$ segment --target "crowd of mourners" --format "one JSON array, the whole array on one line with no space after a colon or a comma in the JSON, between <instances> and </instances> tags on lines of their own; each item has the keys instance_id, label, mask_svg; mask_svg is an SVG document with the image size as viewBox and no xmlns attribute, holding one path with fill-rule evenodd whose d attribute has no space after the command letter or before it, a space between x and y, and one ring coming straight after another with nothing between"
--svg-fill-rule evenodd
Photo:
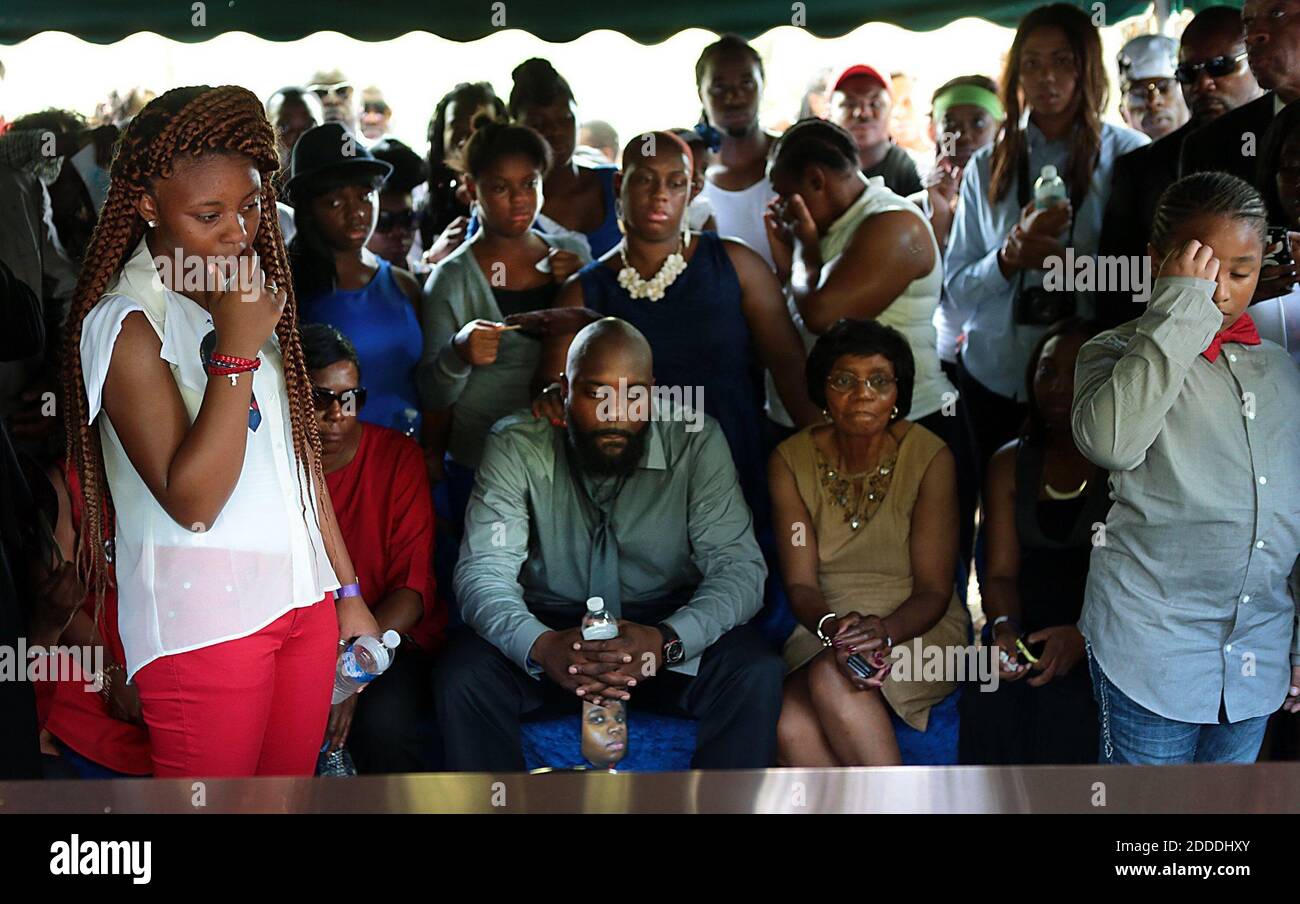
<instances>
[{"instance_id":1,"label":"crowd of mourners","mask_svg":"<svg viewBox=\"0 0 1300 904\"><path fill-rule=\"evenodd\" d=\"M0 647L23 657L0 681L0 777L313 775L324 755L346 749L359 773L523 770L525 723L596 707L693 721L696 769L902 764L942 732L954 741L927 761L996 764L1248 762L1297 756L1300 656L1300 0L1249 0L1199 11L1179 36L1140 35L1109 61L1089 15L1068 3L1039 6L1020 21L1001 73L954 76L930 100L935 159L919 161L890 136L891 78L863 62L829 79L809 113L777 134L760 123L764 61L741 37L722 36L695 63L701 118L617 141L548 59L522 61L507 87L459 83L437 103L424 155L387 134L388 104L334 70L261 99L242 87L185 87L118 100L96 125L60 109L16 117L0 133L0 485ZM355 637L400 634L393 664L358 693L332 703L338 660ZM984 651L993 674L899 668L906 650ZM620 622L616 639L586 640L579 626L593 596ZM53 676L64 649L94 650L93 665ZM1104 116L1113 89L1124 125Z\"/></svg>"}]
</instances>

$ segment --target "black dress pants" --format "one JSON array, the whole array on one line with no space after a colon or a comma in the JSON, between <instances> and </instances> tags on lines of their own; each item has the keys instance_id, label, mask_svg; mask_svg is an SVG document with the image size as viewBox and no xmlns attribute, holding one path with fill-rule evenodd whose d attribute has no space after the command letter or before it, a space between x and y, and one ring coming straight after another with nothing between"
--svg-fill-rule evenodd
<instances>
[{"instance_id":1,"label":"black dress pants","mask_svg":"<svg viewBox=\"0 0 1300 904\"><path fill-rule=\"evenodd\" d=\"M764 768L776 764L776 727L781 705L785 664L752 626L743 625L728 632L702 654L699 671L694 677L666 670L632 689L629 705L634 713L638 709L694 718L698 722L697 745L691 767L702 769ZM445 757L445 768L452 771L515 772L524 771L520 719L527 714L578 714L581 701L546 678L534 679L471 629L456 634L438 658L433 681L434 696Z\"/></svg>"}]
</instances>

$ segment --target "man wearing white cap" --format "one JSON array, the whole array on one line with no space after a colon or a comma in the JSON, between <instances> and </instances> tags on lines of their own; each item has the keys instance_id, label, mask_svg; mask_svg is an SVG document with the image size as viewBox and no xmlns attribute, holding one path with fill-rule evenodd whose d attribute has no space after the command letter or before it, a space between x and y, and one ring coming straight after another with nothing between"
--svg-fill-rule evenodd
<instances>
[{"instance_id":1,"label":"man wearing white cap","mask_svg":"<svg viewBox=\"0 0 1300 904\"><path fill-rule=\"evenodd\" d=\"M1118 57L1119 78L1122 89L1121 113L1127 125L1146 134L1153 140L1162 138L1187 123L1189 112L1175 78L1178 44L1174 39L1163 35L1140 35L1125 44Z\"/></svg>"}]
</instances>

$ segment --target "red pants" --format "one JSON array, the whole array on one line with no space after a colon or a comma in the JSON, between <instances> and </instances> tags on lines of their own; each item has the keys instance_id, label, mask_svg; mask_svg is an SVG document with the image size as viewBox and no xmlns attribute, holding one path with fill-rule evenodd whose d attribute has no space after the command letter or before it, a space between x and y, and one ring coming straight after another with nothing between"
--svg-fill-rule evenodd
<instances>
[{"instance_id":1,"label":"red pants","mask_svg":"<svg viewBox=\"0 0 1300 904\"><path fill-rule=\"evenodd\" d=\"M148 729L155 777L239 777L261 775L313 775L328 719L338 648L338 625L332 592L312 606L293 609L253 635L178 654L162 656L141 669L135 676Z\"/></svg>"}]
</instances>

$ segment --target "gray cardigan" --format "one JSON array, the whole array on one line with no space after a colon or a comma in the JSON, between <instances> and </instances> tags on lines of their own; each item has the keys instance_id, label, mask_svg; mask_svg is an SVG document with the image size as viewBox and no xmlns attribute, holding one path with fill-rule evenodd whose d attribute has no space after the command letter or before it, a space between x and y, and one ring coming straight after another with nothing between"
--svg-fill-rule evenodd
<instances>
[{"instance_id":1,"label":"gray cardigan","mask_svg":"<svg viewBox=\"0 0 1300 904\"><path fill-rule=\"evenodd\" d=\"M465 324L476 319L501 321L503 317L487 280L470 247L481 232L470 238L434 268L424 287L421 308L424 348L417 372L418 387L424 408L443 409L456 406L447 450L453 460L465 467L477 467L489 428L502 417L531 404L529 386L540 356L540 341L513 331L502 335L497 360L491 365L476 368L466 363L453 348L454 337ZM589 252L570 236L538 234L550 246L578 254L586 264Z\"/></svg>"}]
</instances>

